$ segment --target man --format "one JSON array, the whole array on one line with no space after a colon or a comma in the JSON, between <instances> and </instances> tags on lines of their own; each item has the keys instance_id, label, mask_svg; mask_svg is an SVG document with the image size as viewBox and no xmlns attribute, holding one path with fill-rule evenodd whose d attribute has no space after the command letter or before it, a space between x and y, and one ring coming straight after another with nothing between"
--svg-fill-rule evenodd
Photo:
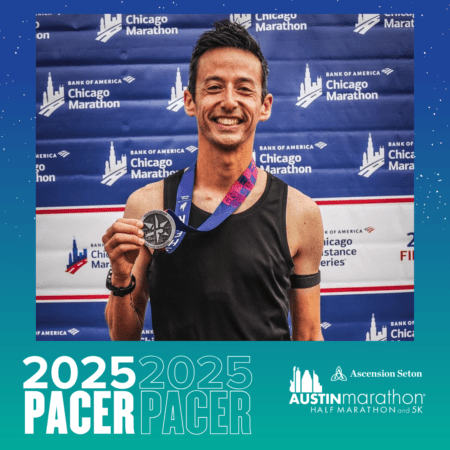
<instances>
[{"instance_id":1,"label":"man","mask_svg":"<svg viewBox=\"0 0 450 450\"><path fill-rule=\"evenodd\" d=\"M123 219L119 219L104 235L103 242L110 258L112 271L108 287L113 291L106 308L106 317L112 340L140 340L147 302L150 295L155 340L291 340L287 319L290 305L293 340L323 340L320 325L320 308L319 267L323 243L323 229L319 209L312 200L261 169L254 167L256 181L252 190L232 215L209 232L188 232L174 253L148 249L144 244L143 224L139 219L148 211L174 209L178 186L184 173L180 171L164 180L141 188L129 196ZM199 227L217 208L238 178L250 167L257 122L269 120L273 98L267 91L267 63L258 45L243 27L227 21L215 23L215 30L202 34L191 57L189 85L183 96L186 114L196 118L198 126L198 152L189 225Z\"/></svg>"}]
</instances>

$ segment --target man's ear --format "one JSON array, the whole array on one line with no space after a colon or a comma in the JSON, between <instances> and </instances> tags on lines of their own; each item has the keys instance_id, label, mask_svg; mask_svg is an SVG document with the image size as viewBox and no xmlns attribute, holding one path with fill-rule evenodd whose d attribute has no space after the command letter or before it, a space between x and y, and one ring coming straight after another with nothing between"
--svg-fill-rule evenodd
<instances>
[{"instance_id":1,"label":"man's ear","mask_svg":"<svg viewBox=\"0 0 450 450\"><path fill-rule=\"evenodd\" d=\"M187 115L191 117L195 116L196 112L196 106L194 100L190 91L185 89L184 94L184 108Z\"/></svg>"},{"instance_id":2,"label":"man's ear","mask_svg":"<svg viewBox=\"0 0 450 450\"><path fill-rule=\"evenodd\" d=\"M272 94L267 94L267 95L264 100L261 111L260 116L260 121L265 121L269 119L271 115L272 106L273 102L273 98Z\"/></svg>"}]
</instances>

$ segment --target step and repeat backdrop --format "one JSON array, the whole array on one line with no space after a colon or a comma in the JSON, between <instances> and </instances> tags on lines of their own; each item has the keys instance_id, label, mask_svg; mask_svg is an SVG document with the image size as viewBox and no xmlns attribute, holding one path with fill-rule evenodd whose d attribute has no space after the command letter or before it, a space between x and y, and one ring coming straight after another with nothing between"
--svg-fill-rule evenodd
<instances>
[{"instance_id":1,"label":"step and repeat backdrop","mask_svg":"<svg viewBox=\"0 0 450 450\"><path fill-rule=\"evenodd\" d=\"M122 215L127 198L134 190L163 178L193 163L197 154L196 120L184 114L183 92L187 85L190 54L200 34L212 28L213 22L227 18L242 23L259 42L269 65L269 90L274 96L272 119L258 126L254 149L257 165L313 198L321 208L325 232L321 271L322 330L325 340L393 341L414 339L414 91L413 15L399 14L303 15L297 14L171 15L139 14L70 15L44 14L36 16L36 168L37 340L109 340L104 314L108 293L104 285L110 262L100 239L108 227ZM142 340L153 340L151 313L148 309Z\"/></svg>"}]
</instances>

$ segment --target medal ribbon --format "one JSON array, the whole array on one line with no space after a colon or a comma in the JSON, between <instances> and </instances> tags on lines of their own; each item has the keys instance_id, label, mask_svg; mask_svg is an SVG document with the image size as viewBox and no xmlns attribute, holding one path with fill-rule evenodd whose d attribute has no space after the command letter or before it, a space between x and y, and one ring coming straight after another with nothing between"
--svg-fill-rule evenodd
<instances>
[{"instance_id":1,"label":"medal ribbon","mask_svg":"<svg viewBox=\"0 0 450 450\"><path fill-rule=\"evenodd\" d=\"M177 192L175 213L169 209L167 211L175 221L177 231L171 243L166 246L166 251L169 253L173 252L180 244L186 232L204 232L209 231L217 227L241 205L250 193L256 183L257 175L257 169L255 161L252 159L248 167L239 178L232 186L212 215L199 227L195 228L188 225L192 201L195 171L196 164L191 165L184 173L180 182Z\"/></svg>"}]
</instances>

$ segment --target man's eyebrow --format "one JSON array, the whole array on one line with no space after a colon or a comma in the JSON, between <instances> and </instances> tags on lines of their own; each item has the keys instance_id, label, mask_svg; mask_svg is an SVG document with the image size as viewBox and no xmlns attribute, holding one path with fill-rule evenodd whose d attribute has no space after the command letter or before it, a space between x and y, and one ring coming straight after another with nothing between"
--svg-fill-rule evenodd
<instances>
[{"instance_id":1,"label":"man's eyebrow","mask_svg":"<svg viewBox=\"0 0 450 450\"><path fill-rule=\"evenodd\" d=\"M206 83L212 81L224 81L223 78L222 78L218 76L210 76L206 78L204 82ZM252 84L256 84L254 80L251 78L245 77L241 77L237 79L237 82L248 82Z\"/></svg>"}]
</instances>

